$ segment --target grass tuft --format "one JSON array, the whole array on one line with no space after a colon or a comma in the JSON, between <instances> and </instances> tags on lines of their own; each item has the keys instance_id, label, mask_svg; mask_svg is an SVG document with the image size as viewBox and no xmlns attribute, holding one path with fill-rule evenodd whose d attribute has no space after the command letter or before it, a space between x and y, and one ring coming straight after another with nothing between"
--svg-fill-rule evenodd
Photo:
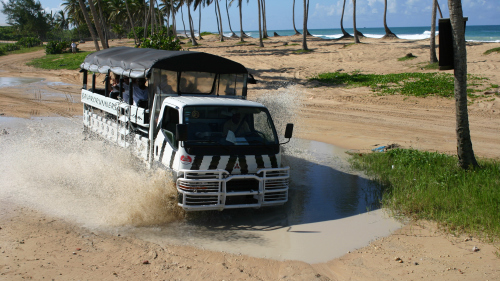
<instances>
[{"instance_id":1,"label":"grass tuft","mask_svg":"<svg viewBox=\"0 0 500 281\"><path fill-rule=\"evenodd\" d=\"M430 63L423 66L422 68L428 70L438 70L439 68L439 62L434 62L436 63Z\"/></svg>"},{"instance_id":2,"label":"grass tuft","mask_svg":"<svg viewBox=\"0 0 500 281\"><path fill-rule=\"evenodd\" d=\"M457 157L438 153L420 151L412 149L394 149L384 153L352 154L351 163L354 168L366 171L369 176L375 177L377 181L383 188L382 205L393 210L398 214L415 219L424 219L436 221L451 231L455 231L479 234L491 238L500 238L500 162L491 160L479 160L480 168L464 170L457 166Z\"/></svg>"},{"instance_id":3,"label":"grass tuft","mask_svg":"<svg viewBox=\"0 0 500 281\"><path fill-rule=\"evenodd\" d=\"M47 55L43 57L35 59L26 64L32 66L39 68L46 69L63 69L74 70L78 69L85 58L89 54L93 52L79 52L75 54L69 53L58 54L52 55Z\"/></svg>"},{"instance_id":4,"label":"grass tuft","mask_svg":"<svg viewBox=\"0 0 500 281\"><path fill-rule=\"evenodd\" d=\"M410 96L424 97L432 95L447 97L453 97L454 93L454 79L452 75L447 73L402 73L381 75L375 74L363 74L357 71L350 73L343 73L339 72L327 73L323 73L309 79L329 84L350 86L351 87L370 87L372 91L384 94L400 94ZM468 80L469 86L481 86L480 82L485 79L477 76L469 75ZM481 90L470 88L467 93L477 92Z\"/></svg>"},{"instance_id":5,"label":"grass tuft","mask_svg":"<svg viewBox=\"0 0 500 281\"><path fill-rule=\"evenodd\" d=\"M500 53L500 47L495 48L491 49L490 49L484 52L484 53L482 54L487 55L494 52L499 53Z\"/></svg>"}]
</instances>

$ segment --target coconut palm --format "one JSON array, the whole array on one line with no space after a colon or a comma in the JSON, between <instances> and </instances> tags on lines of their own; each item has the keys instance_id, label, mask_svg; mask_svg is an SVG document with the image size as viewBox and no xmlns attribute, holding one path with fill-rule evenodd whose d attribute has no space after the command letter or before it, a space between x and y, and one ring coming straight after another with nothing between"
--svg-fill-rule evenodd
<instances>
[{"instance_id":1,"label":"coconut palm","mask_svg":"<svg viewBox=\"0 0 500 281\"><path fill-rule=\"evenodd\" d=\"M102 29L100 20L94 5L93 0L90 0L88 1L90 9L92 13L93 20L98 34L103 48L104 49L108 48L107 43L105 39L104 34Z\"/></svg>"},{"instance_id":2,"label":"coconut palm","mask_svg":"<svg viewBox=\"0 0 500 281\"><path fill-rule=\"evenodd\" d=\"M244 38L248 38L249 36L243 31L242 18L242 4L243 0L238 0L239 13L240 23L240 41L243 42L244 42ZM235 0L230 0L229 5L230 7L232 4ZM249 1L250 0L247 0L247 4Z\"/></svg>"},{"instance_id":3,"label":"coconut palm","mask_svg":"<svg viewBox=\"0 0 500 281\"><path fill-rule=\"evenodd\" d=\"M134 37L134 42L136 46L139 45L140 45L140 41L136 33L135 27L134 26L134 22L131 15L128 3L128 0L125 0L125 5L128 17L133 31Z\"/></svg>"},{"instance_id":4,"label":"coconut palm","mask_svg":"<svg viewBox=\"0 0 500 281\"><path fill-rule=\"evenodd\" d=\"M340 38L348 38L352 37L348 32L347 33L343 27L343 22L345 7L346 0L343 1L343 6L341 18L340 23L341 30L343 34L344 35Z\"/></svg>"},{"instance_id":5,"label":"coconut palm","mask_svg":"<svg viewBox=\"0 0 500 281\"><path fill-rule=\"evenodd\" d=\"M93 40L95 45L96 51L98 51L100 50L99 45L97 41L97 37L93 29L92 23L88 14L84 0L79 0L80 7L85 19L85 21L89 29L89 31Z\"/></svg>"},{"instance_id":6,"label":"coconut palm","mask_svg":"<svg viewBox=\"0 0 500 281\"><path fill-rule=\"evenodd\" d=\"M356 0L352 0L353 4L353 26L354 32L354 43L360 43L358 34L356 28Z\"/></svg>"},{"instance_id":7,"label":"coconut palm","mask_svg":"<svg viewBox=\"0 0 500 281\"><path fill-rule=\"evenodd\" d=\"M262 1L261 4L262 10L261 8L262 14L263 32L263 38L267 38L269 37L267 31L267 24L266 15L265 4L265 0L260 0Z\"/></svg>"},{"instance_id":8,"label":"coconut palm","mask_svg":"<svg viewBox=\"0 0 500 281\"><path fill-rule=\"evenodd\" d=\"M303 26L303 30L302 34L303 38L302 43L302 49L304 50L308 50L307 43L307 32L308 34L307 27L307 20L308 15L307 8L307 0L305 0L303 1L304 7L304 13Z\"/></svg>"},{"instance_id":9,"label":"coconut palm","mask_svg":"<svg viewBox=\"0 0 500 281\"><path fill-rule=\"evenodd\" d=\"M454 77L456 108L456 126L458 163L461 168L466 169L473 167L479 167L473 151L468 119L467 98L467 59L465 37L465 31L462 6L461 0L448 0L449 11L452 30L454 51Z\"/></svg>"},{"instance_id":10,"label":"coconut palm","mask_svg":"<svg viewBox=\"0 0 500 281\"><path fill-rule=\"evenodd\" d=\"M433 0L432 14L431 18L432 18L431 22L431 26L430 45L430 63L434 63L438 62L438 60L436 54L435 34L436 30L436 22L437 4L437 0Z\"/></svg>"},{"instance_id":11,"label":"coconut palm","mask_svg":"<svg viewBox=\"0 0 500 281\"><path fill-rule=\"evenodd\" d=\"M228 4L227 0L225 2L226 6L226 10L229 26L231 33L231 37L235 38L239 38L238 37L233 31L231 25L228 9Z\"/></svg>"},{"instance_id":12,"label":"coconut palm","mask_svg":"<svg viewBox=\"0 0 500 281\"><path fill-rule=\"evenodd\" d=\"M193 0L186 0L186 2L188 10L188 16L190 31L190 36L192 45L195 46L199 44L196 41L194 34L194 24L191 15L190 11L190 7L193 2Z\"/></svg>"},{"instance_id":13,"label":"coconut palm","mask_svg":"<svg viewBox=\"0 0 500 281\"><path fill-rule=\"evenodd\" d=\"M387 11L387 0L384 0L384 22L385 36L384 34L383 38L399 38L388 28L386 19Z\"/></svg>"},{"instance_id":14,"label":"coconut palm","mask_svg":"<svg viewBox=\"0 0 500 281\"><path fill-rule=\"evenodd\" d=\"M295 22L295 0L293 0L293 18L292 16L293 20L293 26L295 33L295 35L300 35L300 32L296 29Z\"/></svg>"},{"instance_id":15,"label":"coconut palm","mask_svg":"<svg viewBox=\"0 0 500 281\"><path fill-rule=\"evenodd\" d=\"M257 0L257 5L259 8L259 47L264 47L264 43L262 41L262 27L261 25L262 21L261 16L262 16L260 4L260 0Z\"/></svg>"},{"instance_id":16,"label":"coconut palm","mask_svg":"<svg viewBox=\"0 0 500 281\"><path fill-rule=\"evenodd\" d=\"M59 10L56 14L55 19L55 26L63 30L67 30L69 27L69 23L67 19L63 10Z\"/></svg>"}]
</instances>

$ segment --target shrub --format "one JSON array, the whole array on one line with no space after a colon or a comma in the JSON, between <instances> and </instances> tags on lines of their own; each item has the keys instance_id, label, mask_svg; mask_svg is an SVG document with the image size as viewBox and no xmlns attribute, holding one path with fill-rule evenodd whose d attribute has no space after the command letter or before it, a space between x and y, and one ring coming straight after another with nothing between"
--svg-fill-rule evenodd
<instances>
[{"instance_id":1,"label":"shrub","mask_svg":"<svg viewBox=\"0 0 500 281\"><path fill-rule=\"evenodd\" d=\"M159 33L154 34L151 38L143 39L143 43L142 41L140 48L150 48L164 50L174 50L176 51L181 49L180 43L179 39L176 39L172 36L166 36L166 30L163 30Z\"/></svg>"},{"instance_id":2,"label":"shrub","mask_svg":"<svg viewBox=\"0 0 500 281\"><path fill-rule=\"evenodd\" d=\"M46 54L59 54L63 53L66 49L70 48L70 42L64 41L59 42L57 41L49 41L46 46Z\"/></svg>"},{"instance_id":3,"label":"shrub","mask_svg":"<svg viewBox=\"0 0 500 281\"><path fill-rule=\"evenodd\" d=\"M16 44L26 48L28 48L36 46L40 46L42 43L43 42L39 39L34 37L24 37L19 40L18 40Z\"/></svg>"}]
</instances>

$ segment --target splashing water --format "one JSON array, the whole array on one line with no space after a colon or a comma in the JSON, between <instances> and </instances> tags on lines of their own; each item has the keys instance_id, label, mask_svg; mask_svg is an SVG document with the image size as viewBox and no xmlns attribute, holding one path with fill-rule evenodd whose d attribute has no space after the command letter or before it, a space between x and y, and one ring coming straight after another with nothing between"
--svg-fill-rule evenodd
<instances>
[{"instance_id":1,"label":"splashing water","mask_svg":"<svg viewBox=\"0 0 500 281\"><path fill-rule=\"evenodd\" d=\"M166 172L158 170L147 170L126 150L95 140L84 141L79 118L70 120L59 118L44 118L44 120L30 120L26 121L19 119L7 135L2 136L0 143L2 158L0 165L0 200L6 199L15 203L41 210L46 213L78 222L88 227L123 226L139 226L163 224L183 218L183 211L176 203L176 193L175 186Z\"/></svg>"},{"instance_id":2,"label":"splashing water","mask_svg":"<svg viewBox=\"0 0 500 281\"><path fill-rule=\"evenodd\" d=\"M300 114L303 107L303 103L305 92L296 85L291 85L286 87L275 90L271 92L267 92L257 97L256 101L267 107L272 117L278 134L281 140L283 136L287 123L294 123L294 135L297 135L301 127L299 121Z\"/></svg>"}]
</instances>

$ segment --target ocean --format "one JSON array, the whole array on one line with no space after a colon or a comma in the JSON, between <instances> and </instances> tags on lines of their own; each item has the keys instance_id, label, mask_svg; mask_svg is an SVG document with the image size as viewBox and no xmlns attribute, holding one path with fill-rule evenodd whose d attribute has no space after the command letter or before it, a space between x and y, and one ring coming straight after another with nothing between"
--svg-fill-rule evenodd
<instances>
[{"instance_id":1,"label":"ocean","mask_svg":"<svg viewBox=\"0 0 500 281\"><path fill-rule=\"evenodd\" d=\"M466 28L466 41L477 42L493 42L500 43L500 25L468 25ZM389 27L393 33L395 33L400 39L415 40L427 39L430 38L430 26L424 26L422 27ZM309 29L309 31L312 35L326 39L336 39L341 37L342 35L340 28L336 29ZM375 38L380 38L385 35L385 31L383 27L378 28L358 28L359 31L363 33L366 37ZM268 30L268 35L273 36L274 32L282 36L288 36L296 34L293 30ZM252 37L257 38L258 36L258 31L245 31L245 33ZM239 33L239 26L233 27L233 29L238 36ZM345 30L351 34L353 34L353 28L345 28ZM225 35L230 36L230 33L225 33ZM301 28L298 32L302 32Z\"/></svg>"}]
</instances>

